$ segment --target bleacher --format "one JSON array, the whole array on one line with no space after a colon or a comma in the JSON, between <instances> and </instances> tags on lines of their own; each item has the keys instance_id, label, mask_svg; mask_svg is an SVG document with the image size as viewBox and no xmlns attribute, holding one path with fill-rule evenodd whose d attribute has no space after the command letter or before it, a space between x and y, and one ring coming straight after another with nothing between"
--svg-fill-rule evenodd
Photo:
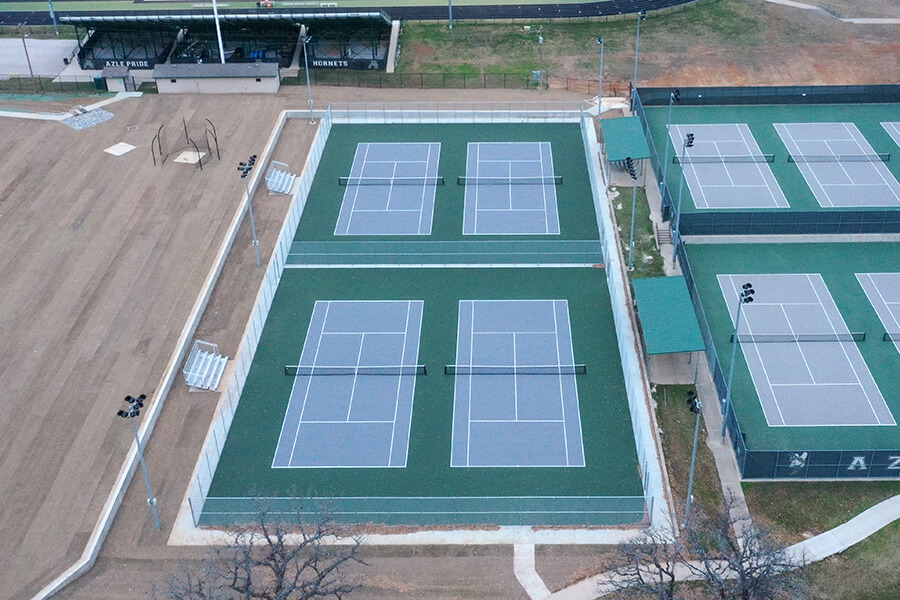
<instances>
[{"instance_id":1,"label":"bleacher","mask_svg":"<svg viewBox=\"0 0 900 600\"><path fill-rule=\"evenodd\" d=\"M284 194L291 194L294 185L297 179L297 175L293 174L288 171L289 165L273 161L270 165L265 178L267 188L270 192Z\"/></svg>"}]
</instances>

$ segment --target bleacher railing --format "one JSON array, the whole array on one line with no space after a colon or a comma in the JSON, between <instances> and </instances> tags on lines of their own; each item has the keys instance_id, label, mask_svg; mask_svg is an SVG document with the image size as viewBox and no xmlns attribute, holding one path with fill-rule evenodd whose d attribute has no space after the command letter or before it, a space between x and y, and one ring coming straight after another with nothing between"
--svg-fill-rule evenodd
<instances>
[{"instance_id":1,"label":"bleacher railing","mask_svg":"<svg viewBox=\"0 0 900 600\"><path fill-rule=\"evenodd\" d=\"M413 103L336 103L331 106L335 123L495 123L538 122L577 122L580 118L583 106L582 101L557 102L483 102L437 103L433 102Z\"/></svg>"}]
</instances>

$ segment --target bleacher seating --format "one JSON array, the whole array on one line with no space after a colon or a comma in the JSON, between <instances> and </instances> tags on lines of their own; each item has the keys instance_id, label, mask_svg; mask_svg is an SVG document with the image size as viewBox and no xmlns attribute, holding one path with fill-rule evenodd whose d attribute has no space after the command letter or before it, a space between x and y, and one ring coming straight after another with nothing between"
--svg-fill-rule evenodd
<instances>
[{"instance_id":1,"label":"bleacher seating","mask_svg":"<svg viewBox=\"0 0 900 600\"><path fill-rule=\"evenodd\" d=\"M193 347L184 367L183 372L187 384L192 387L209 390L216 390L221 380L228 358L219 354L217 345L199 340L195 340Z\"/></svg>"},{"instance_id":2,"label":"bleacher seating","mask_svg":"<svg viewBox=\"0 0 900 600\"><path fill-rule=\"evenodd\" d=\"M297 179L297 175L290 173L287 169L287 164L272 162L266 175L266 184L267 188L270 192L284 194L290 194ZM280 168L275 165L283 166L285 168Z\"/></svg>"}]
</instances>

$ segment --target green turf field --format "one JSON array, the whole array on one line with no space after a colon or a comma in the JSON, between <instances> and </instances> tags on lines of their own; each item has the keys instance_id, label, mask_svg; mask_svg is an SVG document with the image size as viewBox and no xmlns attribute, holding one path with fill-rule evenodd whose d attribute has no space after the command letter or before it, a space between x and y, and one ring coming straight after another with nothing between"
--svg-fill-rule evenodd
<instances>
[{"instance_id":1,"label":"green turf field","mask_svg":"<svg viewBox=\"0 0 900 600\"><path fill-rule=\"evenodd\" d=\"M720 274L820 273L850 331L867 332L867 339L857 345L896 421L900 415L900 386L896 377L900 369L900 355L892 343L882 341L884 327L855 277L856 273L897 272L900 264L900 245L893 243L870 243L849 242L824 244L813 243L720 245L690 244L686 247L691 267L724 373L728 373L733 327L716 276ZM769 427L739 346L733 389L734 408L750 450L833 450L900 449L900 426Z\"/></svg>"},{"instance_id":2,"label":"green turf field","mask_svg":"<svg viewBox=\"0 0 900 600\"><path fill-rule=\"evenodd\" d=\"M772 123L809 122L853 122L877 153L891 153L891 160L885 164L893 175L900 180L900 150L880 124L897 120L900 108L897 104L812 105L784 105L696 106L674 106L672 113L672 124L744 123L748 125L763 154L776 154L776 161L769 166L790 204L790 208L719 208L698 210L694 206L688 186L684 185L683 212L769 212L867 210L884 211L884 207L823 208L819 204L803 177L797 164L787 162L787 151ZM668 142L665 132L668 110L666 106L644 107L656 149L661 161L665 153L664 143ZM677 195L681 174L680 165L670 164L667 175L669 189L673 195ZM669 159L682 149L673 149L669 142Z\"/></svg>"},{"instance_id":3,"label":"green turf field","mask_svg":"<svg viewBox=\"0 0 900 600\"><path fill-rule=\"evenodd\" d=\"M644 519L643 489L604 268L592 266L600 261L599 236L579 126L570 124L482 125L334 125L296 233L293 250L305 250L290 256L271 307L199 523L207 525L227 525L253 516L252 496L275 497L276 508L292 509L290 497L318 498L311 506L326 505L336 520L414 525L444 524L601 525L635 523ZM450 467L454 377L443 374L443 365L455 363L459 301L475 299L564 299L568 301L575 360L588 366L586 374L576 376L585 460L585 467ZM424 304L418 362L427 366L428 374L416 378L407 462L405 468L271 468L294 381L282 367L298 363L316 300L422 300ZM564 177L564 184L557 187L561 236L462 236L463 186L456 186L456 176L465 174L466 143L470 141L551 141L555 173ZM448 182L438 188L431 236L333 236L345 188L338 185L338 177L348 176L358 142L441 141L439 172ZM408 267L409 263L460 264L466 267ZM484 269L485 262L520 265ZM566 267L521 266L521 262L533 265L569 263ZM335 268L290 268L315 263ZM397 268L353 267L349 265L392 265Z\"/></svg>"}]
</instances>

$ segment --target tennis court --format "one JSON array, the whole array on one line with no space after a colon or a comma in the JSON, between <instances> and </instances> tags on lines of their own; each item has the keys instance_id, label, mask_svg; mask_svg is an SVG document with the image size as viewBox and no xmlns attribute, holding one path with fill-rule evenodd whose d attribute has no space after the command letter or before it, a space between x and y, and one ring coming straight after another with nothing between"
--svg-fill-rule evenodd
<instances>
[{"instance_id":1,"label":"tennis court","mask_svg":"<svg viewBox=\"0 0 900 600\"><path fill-rule=\"evenodd\" d=\"M567 301L563 300L464 300L459 303L451 461L452 467L583 467L584 461L574 354Z\"/></svg>"},{"instance_id":2,"label":"tennis court","mask_svg":"<svg viewBox=\"0 0 900 600\"><path fill-rule=\"evenodd\" d=\"M274 456L273 467L402 467L406 465L408 442L417 369L418 348L423 305L417 301L316 301L296 373L287 370L286 375L295 377L282 429Z\"/></svg>"},{"instance_id":3,"label":"tennis court","mask_svg":"<svg viewBox=\"0 0 900 600\"><path fill-rule=\"evenodd\" d=\"M670 132L671 142L678 154L673 157L673 162L684 163L685 177L697 208L787 208L789 204L776 180L768 163L774 162L774 155L764 155L746 124L718 124L672 125ZM683 142L687 134L694 134L693 147L682 150Z\"/></svg>"},{"instance_id":4,"label":"tennis court","mask_svg":"<svg viewBox=\"0 0 900 600\"><path fill-rule=\"evenodd\" d=\"M883 341L892 341L896 349L900 352L900 273L857 273L856 276L869 301L876 312L884 327L885 333L883 337Z\"/></svg>"},{"instance_id":5,"label":"tennis court","mask_svg":"<svg viewBox=\"0 0 900 600\"><path fill-rule=\"evenodd\" d=\"M900 206L900 184L883 163L889 159L889 155L878 155L854 123L836 122L832 123L774 123L775 127L790 155L790 160L796 163L819 203L822 207Z\"/></svg>"},{"instance_id":6,"label":"tennis court","mask_svg":"<svg viewBox=\"0 0 900 600\"><path fill-rule=\"evenodd\" d=\"M900 146L900 122L882 122L881 124L897 145Z\"/></svg>"},{"instance_id":7,"label":"tennis court","mask_svg":"<svg viewBox=\"0 0 900 600\"><path fill-rule=\"evenodd\" d=\"M427 235L431 233L440 155L441 143L361 143L357 146L349 176L340 181L346 188L334 233L338 235Z\"/></svg>"},{"instance_id":8,"label":"tennis court","mask_svg":"<svg viewBox=\"0 0 900 600\"><path fill-rule=\"evenodd\" d=\"M896 424L832 297L821 276L816 273L719 275L718 280L726 302L733 306L733 322L737 314L736 300L743 283L750 283L756 292L753 303L744 305L738 336L769 427L792 426L891 425Z\"/></svg>"},{"instance_id":9,"label":"tennis court","mask_svg":"<svg viewBox=\"0 0 900 600\"><path fill-rule=\"evenodd\" d=\"M507 143L473 142L468 144L465 179L461 181L465 186L463 234L468 235L544 235L560 233L551 143L547 142L515 142Z\"/></svg>"},{"instance_id":10,"label":"tennis court","mask_svg":"<svg viewBox=\"0 0 900 600\"><path fill-rule=\"evenodd\" d=\"M571 124L377 125L334 125L326 144L269 311L200 516L201 524L232 524L253 513L249 501L255 495L271 498L278 510L292 510L290 499L299 495L312 499L305 506L325 506L337 520L391 524L601 525L635 523L645 518L642 476L635 442L580 128ZM391 239L400 229L377 233L359 199L372 191L395 208L396 193L411 195L416 191L416 219L433 207L431 234L414 240ZM505 195L496 219L510 228L486 235L485 205ZM446 174L451 186L434 182L434 204L420 202L424 185ZM468 237L463 230L467 213L477 218L478 238ZM524 216L540 200L540 229ZM501 177L505 182L469 180L471 166L479 177ZM555 238L526 237L554 228L561 233ZM525 176L551 177L549 184L519 181ZM484 161L471 163L471 150L479 145ZM378 176L397 176L386 191ZM422 160L416 171L398 165ZM410 222L402 231L420 235ZM341 231L366 238L342 239Z\"/></svg>"}]
</instances>

